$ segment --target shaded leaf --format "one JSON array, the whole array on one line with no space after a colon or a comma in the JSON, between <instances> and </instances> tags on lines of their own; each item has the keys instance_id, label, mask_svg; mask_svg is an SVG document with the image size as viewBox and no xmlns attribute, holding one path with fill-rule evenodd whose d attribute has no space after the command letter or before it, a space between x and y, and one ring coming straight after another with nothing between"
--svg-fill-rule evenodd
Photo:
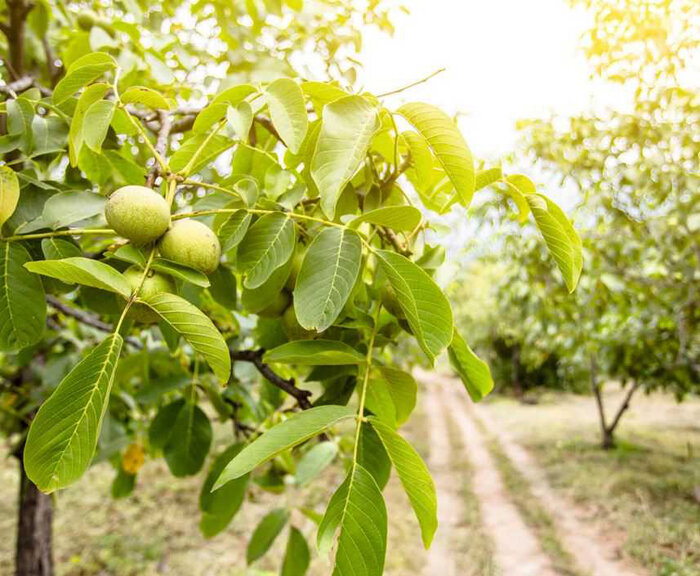
<instances>
[{"instance_id":1,"label":"shaded leaf","mask_svg":"<svg viewBox=\"0 0 700 576\"><path fill-rule=\"evenodd\" d=\"M344 187L350 180L364 159L373 135L380 125L376 108L361 96L346 96L325 106L322 115L322 124L311 166L311 175L319 190L323 212L330 218L334 217L336 204Z\"/></svg>"},{"instance_id":2,"label":"shaded leaf","mask_svg":"<svg viewBox=\"0 0 700 576\"><path fill-rule=\"evenodd\" d=\"M324 331L334 323L343 309L359 275L362 257L362 247L359 237L354 233L345 229L333 227L323 229L313 240L309 246L300 269L294 290L294 310L300 325L308 330Z\"/></svg>"},{"instance_id":3,"label":"shaded leaf","mask_svg":"<svg viewBox=\"0 0 700 576\"><path fill-rule=\"evenodd\" d=\"M276 509L269 513L263 518L255 529L247 548L246 557L247 563L250 564L263 556L269 549L286 524L289 518L289 514L287 510L283 509Z\"/></svg>"},{"instance_id":4,"label":"shaded leaf","mask_svg":"<svg viewBox=\"0 0 700 576\"><path fill-rule=\"evenodd\" d=\"M46 319L46 308L44 288L40 278L26 270L25 265L31 262L31 258L25 247L16 242L0 242L0 276L4 281L0 283L0 350L6 352L15 352L39 341L43 333Z\"/></svg>"},{"instance_id":5,"label":"shaded leaf","mask_svg":"<svg viewBox=\"0 0 700 576\"><path fill-rule=\"evenodd\" d=\"M339 341L318 339L320 340L302 340L289 342L265 352L264 361L268 363L279 363L303 365L337 365L362 364L366 360L365 356L347 344Z\"/></svg>"},{"instance_id":6,"label":"shaded leaf","mask_svg":"<svg viewBox=\"0 0 700 576\"><path fill-rule=\"evenodd\" d=\"M290 530L281 572L281 576L304 576L306 573L310 564L310 552L309 547L302 533L297 528L292 526Z\"/></svg>"},{"instance_id":7,"label":"shaded leaf","mask_svg":"<svg viewBox=\"0 0 700 576\"><path fill-rule=\"evenodd\" d=\"M206 414L194 402L184 402L173 425L172 431L163 449L164 457L172 474L177 477L183 477L193 475L201 470L210 448L213 434L211 424Z\"/></svg>"}]
</instances>

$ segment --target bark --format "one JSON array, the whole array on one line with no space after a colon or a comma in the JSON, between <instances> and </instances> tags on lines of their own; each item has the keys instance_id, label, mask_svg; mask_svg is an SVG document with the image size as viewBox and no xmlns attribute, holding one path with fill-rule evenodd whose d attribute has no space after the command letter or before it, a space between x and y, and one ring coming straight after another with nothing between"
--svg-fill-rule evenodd
<instances>
[{"instance_id":1,"label":"bark","mask_svg":"<svg viewBox=\"0 0 700 576\"><path fill-rule=\"evenodd\" d=\"M598 378L598 370L596 358L594 354L590 354L589 359L589 379L591 390L595 399L598 412L601 431L601 446L605 449L610 449L613 445L613 434L609 432L606 419L603 400Z\"/></svg>"},{"instance_id":2,"label":"bark","mask_svg":"<svg viewBox=\"0 0 700 576\"><path fill-rule=\"evenodd\" d=\"M54 569L52 547L52 533L53 505L51 496L41 493L25 474L23 463L19 457L20 478L19 501L16 554L16 576L54 576Z\"/></svg>"}]
</instances>

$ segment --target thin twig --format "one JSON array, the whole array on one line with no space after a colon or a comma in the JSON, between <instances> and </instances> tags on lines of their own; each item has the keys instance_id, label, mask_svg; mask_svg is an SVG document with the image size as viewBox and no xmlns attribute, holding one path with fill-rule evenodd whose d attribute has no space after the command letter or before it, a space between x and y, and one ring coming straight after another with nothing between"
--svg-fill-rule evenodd
<instances>
[{"instance_id":1,"label":"thin twig","mask_svg":"<svg viewBox=\"0 0 700 576\"><path fill-rule=\"evenodd\" d=\"M161 157L166 157L168 146L170 133L172 126L171 118L167 111L159 111L160 125L155 146L155 150L159 153ZM159 164L155 162L147 177L146 184L149 188L153 188L156 179L161 173L161 168Z\"/></svg>"},{"instance_id":2,"label":"thin twig","mask_svg":"<svg viewBox=\"0 0 700 576\"><path fill-rule=\"evenodd\" d=\"M73 307L63 302L54 296L47 294L46 299L50 306L64 314L73 318L86 325L103 332L112 333L115 329L111 324L103 322L98 318L82 310ZM138 340L131 337L127 337L126 342L135 348L142 349L144 345Z\"/></svg>"},{"instance_id":3,"label":"thin twig","mask_svg":"<svg viewBox=\"0 0 700 576\"><path fill-rule=\"evenodd\" d=\"M427 82L434 77L446 70L444 67L437 70L424 78L397 89L376 95L377 98L381 98L403 92L411 88L421 84Z\"/></svg>"}]
</instances>

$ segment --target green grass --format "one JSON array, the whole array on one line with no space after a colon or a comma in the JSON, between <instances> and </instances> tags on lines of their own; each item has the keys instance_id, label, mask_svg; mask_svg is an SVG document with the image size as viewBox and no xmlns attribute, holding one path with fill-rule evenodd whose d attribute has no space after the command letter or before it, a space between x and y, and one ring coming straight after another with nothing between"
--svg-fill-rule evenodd
<instances>
[{"instance_id":1,"label":"green grass","mask_svg":"<svg viewBox=\"0 0 700 576\"><path fill-rule=\"evenodd\" d=\"M616 448L608 451L600 450L595 408L591 398L565 395L552 395L536 406L523 406L511 401L498 400L489 404L487 408L497 426L504 426L531 451L546 473L552 485L588 511L604 537L609 538L619 546L623 555L629 557L654 576L700 576L700 504L693 495L700 485L700 400L692 399L678 405L670 396L654 394L635 398L618 431ZM607 392L608 406L619 400L619 391L612 389Z\"/></svg>"}]
</instances>

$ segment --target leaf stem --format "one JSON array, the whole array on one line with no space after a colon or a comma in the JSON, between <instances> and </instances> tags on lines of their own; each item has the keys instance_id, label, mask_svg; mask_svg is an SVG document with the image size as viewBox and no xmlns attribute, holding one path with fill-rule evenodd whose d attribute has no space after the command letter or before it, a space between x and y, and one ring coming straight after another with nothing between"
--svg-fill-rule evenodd
<instances>
[{"instance_id":1,"label":"leaf stem","mask_svg":"<svg viewBox=\"0 0 700 576\"><path fill-rule=\"evenodd\" d=\"M149 272L156 253L156 246L154 245L150 252L141 277L139 283L132 293L128 300L115 328L115 332L119 332L123 322L131 306L138 296L144 284Z\"/></svg>"},{"instance_id":2,"label":"leaf stem","mask_svg":"<svg viewBox=\"0 0 700 576\"><path fill-rule=\"evenodd\" d=\"M41 233L17 234L1 239L8 242L16 241L67 236L74 236L97 235L112 236L117 234L114 230L105 228L106 229L82 229L79 228L75 229L63 230Z\"/></svg>"},{"instance_id":3,"label":"leaf stem","mask_svg":"<svg viewBox=\"0 0 700 576\"><path fill-rule=\"evenodd\" d=\"M370 336L365 364L365 372L363 378L363 382L357 414L357 422L353 454L353 461L352 465L354 470L357 464L357 460L361 427L364 420L364 411L366 400L366 396L369 378L372 362L372 356L375 338L376 338L378 321L381 308L381 304L379 304L375 313L373 327Z\"/></svg>"}]
</instances>

